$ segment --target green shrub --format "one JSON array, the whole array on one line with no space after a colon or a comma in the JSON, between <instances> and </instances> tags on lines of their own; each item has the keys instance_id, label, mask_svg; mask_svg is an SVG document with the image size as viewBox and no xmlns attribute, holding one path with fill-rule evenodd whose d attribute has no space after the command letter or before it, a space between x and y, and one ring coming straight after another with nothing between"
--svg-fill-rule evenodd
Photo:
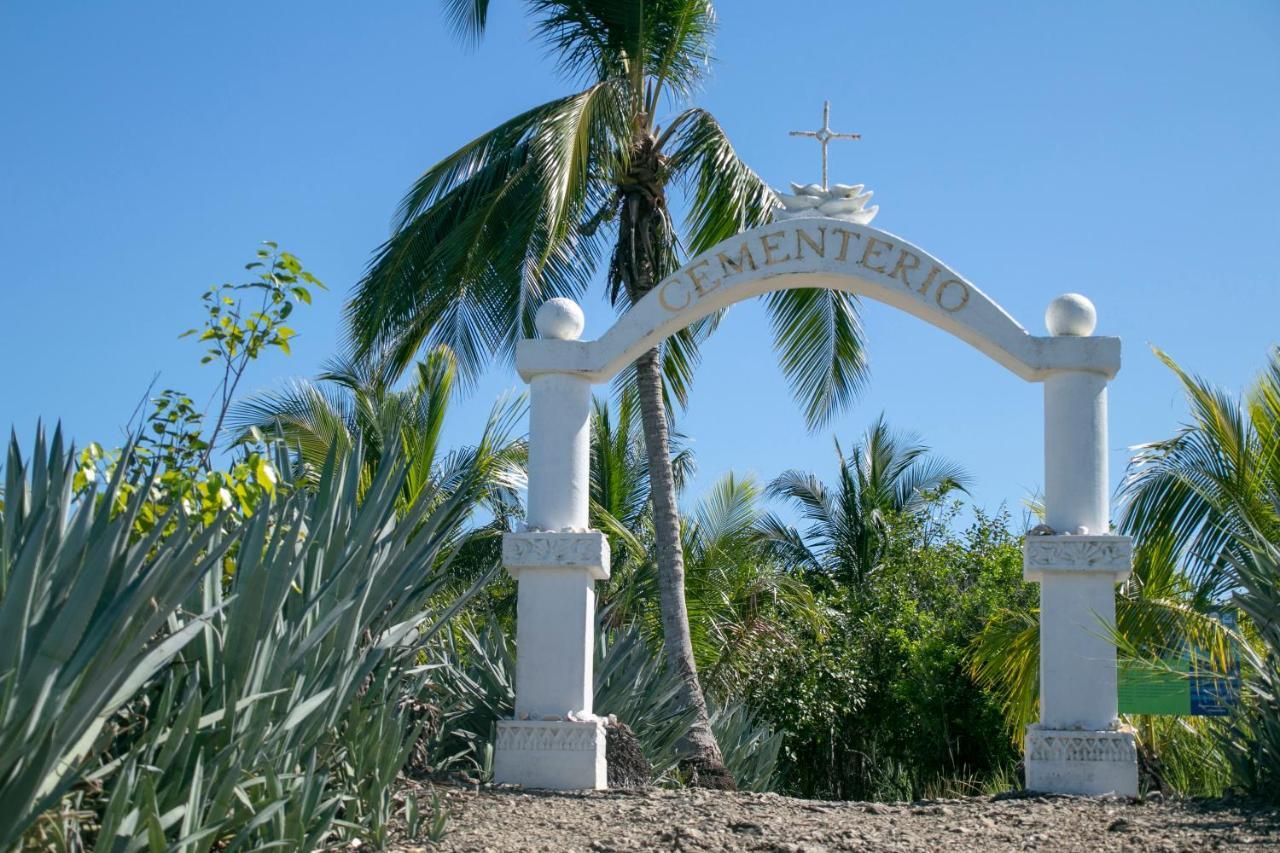
<instances>
[{"instance_id":1,"label":"green shrub","mask_svg":"<svg viewBox=\"0 0 1280 853\"><path fill-rule=\"evenodd\" d=\"M955 506L926 516L904 515L892 518L879 567L860 585L833 585L823 576L814 580L831 615L826 640L816 637L791 651L762 655L747 698L751 707L784 733L779 764L779 789L791 794L838 799L901 799L922 797L927 787L949 779L977 780L1006 773L1019 760L1015 745L1004 732L998 698L979 687L967 673L967 646L992 613L1005 606L1031 607L1036 589L1022 581L1022 561L1018 538L1010 531L1007 513L991 517L979 513L967 530L954 531Z\"/></svg>"}]
</instances>

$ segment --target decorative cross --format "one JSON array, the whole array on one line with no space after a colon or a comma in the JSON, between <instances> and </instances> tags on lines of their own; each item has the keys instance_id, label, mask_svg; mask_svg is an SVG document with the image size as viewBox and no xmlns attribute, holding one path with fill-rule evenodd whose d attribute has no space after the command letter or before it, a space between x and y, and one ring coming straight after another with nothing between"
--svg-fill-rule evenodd
<instances>
[{"instance_id":1,"label":"decorative cross","mask_svg":"<svg viewBox=\"0 0 1280 853\"><path fill-rule=\"evenodd\" d=\"M823 127L817 131L790 131L790 135L815 138L819 141L822 147L822 187L825 191L828 187L828 145L831 140L838 139L860 140L862 135L855 133L850 134L833 132L830 127L829 119L830 109L830 103L828 99L824 102L823 113Z\"/></svg>"}]
</instances>

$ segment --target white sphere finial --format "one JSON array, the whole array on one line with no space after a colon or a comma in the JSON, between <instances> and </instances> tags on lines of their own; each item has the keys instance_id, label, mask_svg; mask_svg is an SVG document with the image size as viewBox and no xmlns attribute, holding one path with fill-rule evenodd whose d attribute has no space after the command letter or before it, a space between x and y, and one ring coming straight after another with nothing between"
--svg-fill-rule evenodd
<instances>
[{"instance_id":1,"label":"white sphere finial","mask_svg":"<svg viewBox=\"0 0 1280 853\"><path fill-rule=\"evenodd\" d=\"M1067 293L1056 298L1049 304L1045 314L1045 325L1052 336L1089 336L1096 326L1097 314L1095 307L1089 299L1079 293Z\"/></svg>"},{"instance_id":2,"label":"white sphere finial","mask_svg":"<svg viewBox=\"0 0 1280 853\"><path fill-rule=\"evenodd\" d=\"M559 297L547 300L539 307L535 316L535 325L541 337L562 340L577 340L585 328L585 319L581 307L571 299Z\"/></svg>"}]
</instances>

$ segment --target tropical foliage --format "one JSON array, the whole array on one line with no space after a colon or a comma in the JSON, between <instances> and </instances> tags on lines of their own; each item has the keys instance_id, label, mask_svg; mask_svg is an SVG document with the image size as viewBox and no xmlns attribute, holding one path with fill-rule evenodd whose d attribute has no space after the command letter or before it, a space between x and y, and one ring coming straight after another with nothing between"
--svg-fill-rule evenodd
<instances>
[{"instance_id":1,"label":"tropical foliage","mask_svg":"<svg viewBox=\"0 0 1280 853\"><path fill-rule=\"evenodd\" d=\"M11 442L0 523L0 629L12 637L0 680L0 843L71 849L96 844L193 850L274 844L302 850L354 840L383 846L396 819L431 838L448 830L438 799L395 798L400 775L491 780L494 724L514 706L513 586L500 578L496 536L518 516L522 443L510 437L513 407L501 402L475 445L447 452L440 443L453 368L449 352L437 349L397 388L362 361L234 406L228 417L241 439L257 443L278 475L247 512L236 501L212 515L165 495L156 471L175 464L202 477L198 454L171 454L142 467L128 445L86 476L83 461L60 437L38 434L29 454ZM836 485L792 470L764 489L752 478L726 474L682 518L691 636L708 696L708 718L726 767L740 787L817 797L896 799L993 792L1017 783L1017 726L1035 714L1036 589L1022 580L1019 536L1006 512L990 516L947 495L967 482L964 472L879 420L836 461ZM1280 490L1273 469L1280 396L1280 354L1239 400L1179 370L1193 414L1177 437L1139 448L1125 483L1120 524L1139 541L1133 579L1119 591L1117 639L1126 655L1158 657L1178 642L1217 643L1239 658L1244 693L1236 716L1222 720L1135 717L1146 786L1210 795L1231 786L1268 796L1276 789L1280 734L1277 694ZM683 741L694 719L678 675L658 651L663 626L654 598L656 546L638 403L625 395L614 405L596 402L592 448L592 522L608 531L617 557L614 577L602 590L594 707L632 727L660 785L689 783ZM791 527L769 511L769 495L795 505L804 527ZM1236 631L1207 617L1229 601L1240 611ZM689 479L693 455L679 443L672 469ZM140 514L164 506L166 514L140 526Z\"/></svg>"},{"instance_id":2,"label":"tropical foliage","mask_svg":"<svg viewBox=\"0 0 1280 853\"><path fill-rule=\"evenodd\" d=\"M929 448L912 435L895 433L881 416L846 457L837 441L835 446L838 463L836 485L828 488L815 474L793 470L784 472L769 485L769 495L794 502L809 527L802 533L772 517L764 525L778 551L797 564L826 575L843 585L861 587L878 568L887 546L891 518L905 514L914 517L927 508L931 500L951 490L965 491L970 477L959 465L929 455Z\"/></svg>"},{"instance_id":3,"label":"tropical foliage","mask_svg":"<svg viewBox=\"0 0 1280 853\"><path fill-rule=\"evenodd\" d=\"M1122 491L1126 501L1120 525L1139 540L1174 554L1187 587L1184 606L1196 613L1229 601L1239 612L1241 628L1231 639L1242 659L1245 690L1241 710L1223 736L1238 779L1253 791L1275 797L1280 788L1280 605L1280 437L1280 349L1272 349L1265 369L1239 399L1186 372L1161 351L1156 353L1177 376L1185 391L1190 415L1188 423L1172 438L1139 447ZM1182 619L1180 623L1212 635L1217 622ZM1200 641L1211 649L1217 645L1210 639Z\"/></svg>"},{"instance_id":4,"label":"tropical foliage","mask_svg":"<svg viewBox=\"0 0 1280 853\"><path fill-rule=\"evenodd\" d=\"M980 513L967 528L956 530L958 507L934 500L917 513L888 514L874 581L863 585L832 585L821 574L819 598L831 617L826 635L809 635L789 649L765 648L754 663L748 704L783 731L780 789L798 796L840 799L916 799L950 780L960 780L960 793L981 793L983 780L1006 780L1018 758L1014 742L1002 736L998 694L981 688L965 671L969 643L995 611L1015 603L1024 608L1035 602L1035 587L1023 583L1020 544L1005 514L989 517Z\"/></svg>"},{"instance_id":5,"label":"tropical foliage","mask_svg":"<svg viewBox=\"0 0 1280 853\"><path fill-rule=\"evenodd\" d=\"M100 491L93 486L77 501L72 487L76 468L58 430L50 441L38 430L30 456L24 458L16 439L10 442L5 472L5 502L0 519L0 634L6 638L0 669L0 818L0 848L12 846L35 817L53 806L80 777L81 765L100 750L107 721L201 631L200 608L189 626L164 632L167 617L220 561L229 544L215 540L215 529L196 529L176 512L172 533L162 539L158 530L135 542L132 527L147 498L140 490L126 496L123 466Z\"/></svg>"},{"instance_id":6,"label":"tropical foliage","mask_svg":"<svg viewBox=\"0 0 1280 853\"><path fill-rule=\"evenodd\" d=\"M332 360L317 381L294 380L281 389L260 393L234 406L230 418L242 442L252 442L255 436L270 435L280 438L292 451L297 476L313 483L331 456L349 452L358 442L364 446L365 471L362 480L367 486L384 455L392 454L404 459L407 470L400 501L402 507L411 506L432 489L448 489L471 468L478 465L490 470L505 488L488 490L485 495L489 511L506 518L517 504L516 490L523 485L524 441L511 438L514 427L524 412L521 399L500 399L494 405L480 441L474 446L446 452L441 437L453 396L457 364L450 350L440 347L414 366L408 385L396 390L386 362L341 358Z\"/></svg>"},{"instance_id":7,"label":"tropical foliage","mask_svg":"<svg viewBox=\"0 0 1280 853\"><path fill-rule=\"evenodd\" d=\"M19 646L43 652L20 672L67 681L64 704L5 708L8 713L44 709L24 719L41 726L48 749L34 752L15 739L7 749L6 802L31 804L13 814L9 833L21 830L37 808L57 800L71 781L83 780L67 808L39 830L54 839L90 807L99 837L127 847L132 842L196 850L284 841L296 849L311 849L333 836L379 838L386 825L391 785L415 741L415 728L399 703L417 647L463 599L438 602L449 557L464 534L462 522L490 481L491 471L476 465L459 477L450 494L425 494L402 513L398 512L406 471L396 452L383 460L365 489L360 445L345 455L333 454L313 489L278 490L250 519L225 534L221 524L128 544L133 512L145 498L138 492L113 519L113 500L80 499L65 525L62 513L33 512L10 499L4 518L6 539L18 546L3 604L23 618L19 605L49 556L63 555L36 587L47 590L25 632L15 623ZM67 457L36 466L12 465L11 472L32 472L28 482L10 482L9 497L27 491L43 500L72 501ZM54 669L48 619L67 617L57 635L67 640L62 669ZM93 615L94 593L105 589L106 618L89 623L83 635L65 628ZM48 579L73 580L63 601L48 596ZM211 569L233 550L235 564L227 576ZM61 565L79 568L81 580L51 572ZM6 724L5 737L20 737L25 728ZM74 537L106 537L100 548ZM63 537L78 548L57 549ZM373 730L386 738L361 737Z\"/></svg>"}]
</instances>

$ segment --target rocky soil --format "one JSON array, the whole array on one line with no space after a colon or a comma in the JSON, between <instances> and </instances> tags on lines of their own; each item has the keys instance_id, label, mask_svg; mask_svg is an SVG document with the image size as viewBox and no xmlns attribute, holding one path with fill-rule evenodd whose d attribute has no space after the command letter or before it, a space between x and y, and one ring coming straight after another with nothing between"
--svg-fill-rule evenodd
<instances>
[{"instance_id":1,"label":"rocky soil","mask_svg":"<svg viewBox=\"0 0 1280 853\"><path fill-rule=\"evenodd\" d=\"M989 852L1003 850L1120 851L1280 850L1280 810L1240 801L1160 800L1157 795L1143 802L1015 795L893 804L807 801L766 794L657 790L557 794L504 789L479 791L455 788L438 788L450 814L447 836L434 848L402 840L394 850L521 851L600 851L676 850L815 851L839 850Z\"/></svg>"}]
</instances>

